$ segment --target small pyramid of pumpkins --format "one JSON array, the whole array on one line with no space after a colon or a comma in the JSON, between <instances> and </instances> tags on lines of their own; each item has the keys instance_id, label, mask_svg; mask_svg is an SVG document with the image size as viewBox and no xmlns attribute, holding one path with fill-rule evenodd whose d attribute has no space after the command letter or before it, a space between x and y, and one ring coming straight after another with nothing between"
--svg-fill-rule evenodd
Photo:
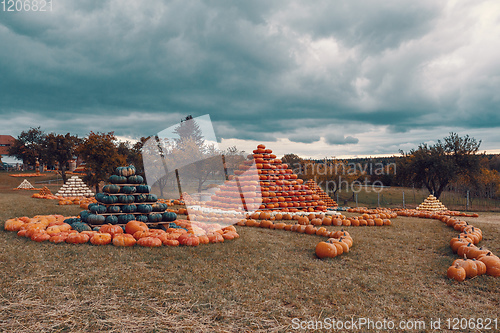
<instances>
[{"instance_id":1,"label":"small pyramid of pumpkins","mask_svg":"<svg viewBox=\"0 0 500 333\"><path fill-rule=\"evenodd\" d=\"M41 195L52 195L52 193L48 187L46 186L44 186L39 192L38 194Z\"/></svg>"},{"instance_id":2,"label":"small pyramid of pumpkins","mask_svg":"<svg viewBox=\"0 0 500 333\"><path fill-rule=\"evenodd\" d=\"M416 209L418 210L431 211L446 211L447 209L434 195L430 194Z\"/></svg>"},{"instance_id":3,"label":"small pyramid of pumpkins","mask_svg":"<svg viewBox=\"0 0 500 333\"><path fill-rule=\"evenodd\" d=\"M326 207L336 207L339 205L329 196L328 196L326 192L312 179L309 179L305 184L308 188L312 190L318 195L319 195L320 199L324 201L326 205Z\"/></svg>"},{"instance_id":4,"label":"small pyramid of pumpkins","mask_svg":"<svg viewBox=\"0 0 500 333\"><path fill-rule=\"evenodd\" d=\"M93 196L93 193L83 181L77 176L73 176L68 179L66 183L62 186L56 194L57 196L66 197L89 197Z\"/></svg>"},{"instance_id":5,"label":"small pyramid of pumpkins","mask_svg":"<svg viewBox=\"0 0 500 333\"><path fill-rule=\"evenodd\" d=\"M34 186L26 179L25 178L17 188L18 189L34 189Z\"/></svg>"},{"instance_id":6,"label":"small pyramid of pumpkins","mask_svg":"<svg viewBox=\"0 0 500 333\"><path fill-rule=\"evenodd\" d=\"M258 210L275 210L284 212L311 211L326 211L326 205L319 195L305 185L291 169L269 149L261 143L234 172L234 176L229 176L229 180L225 182L211 198L211 201L207 202L211 207L220 208L251 211Z\"/></svg>"}]
</instances>

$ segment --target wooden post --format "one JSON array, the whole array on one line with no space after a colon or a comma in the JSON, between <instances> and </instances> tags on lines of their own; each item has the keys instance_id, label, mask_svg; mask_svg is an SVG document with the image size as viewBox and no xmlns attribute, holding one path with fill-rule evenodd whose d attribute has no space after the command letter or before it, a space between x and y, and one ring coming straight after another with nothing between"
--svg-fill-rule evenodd
<instances>
[{"instance_id":1,"label":"wooden post","mask_svg":"<svg viewBox=\"0 0 500 333\"><path fill-rule=\"evenodd\" d=\"M246 203L241 187L238 176L235 176L236 181L239 193L240 193L240 197L243 205L244 210L247 212L248 212L248 209Z\"/></svg>"},{"instance_id":2,"label":"wooden post","mask_svg":"<svg viewBox=\"0 0 500 333\"><path fill-rule=\"evenodd\" d=\"M226 163L225 159L225 155L221 155L222 157L224 171L225 177L226 182L228 179L229 181L228 175Z\"/></svg>"},{"instance_id":3,"label":"wooden post","mask_svg":"<svg viewBox=\"0 0 500 333\"><path fill-rule=\"evenodd\" d=\"M179 169L175 169L175 173L177 181L179 196L180 200L184 199L182 197L182 192L180 180L178 170Z\"/></svg>"}]
</instances>

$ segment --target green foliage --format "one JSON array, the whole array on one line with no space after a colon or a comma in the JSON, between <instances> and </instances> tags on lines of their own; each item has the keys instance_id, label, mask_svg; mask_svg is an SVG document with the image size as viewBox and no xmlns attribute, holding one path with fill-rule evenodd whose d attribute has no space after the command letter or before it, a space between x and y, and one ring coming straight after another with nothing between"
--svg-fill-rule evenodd
<instances>
[{"instance_id":1,"label":"green foliage","mask_svg":"<svg viewBox=\"0 0 500 333\"><path fill-rule=\"evenodd\" d=\"M468 136L460 137L455 133L450 133L450 136L444 138L444 142L439 140L433 145L421 144L416 150L412 150L397 160L397 173L401 184L406 185L413 184L418 187L425 187L438 198L445 189L448 184L461 178L465 179L469 182L473 182L478 176L480 172L479 157L476 153L478 152L481 141L477 142L475 139Z\"/></svg>"},{"instance_id":2,"label":"green foliage","mask_svg":"<svg viewBox=\"0 0 500 333\"><path fill-rule=\"evenodd\" d=\"M117 167L126 163L125 157L118 152L117 147L115 143L116 139L113 132L107 133L98 133L90 132L87 138L85 138L76 151L77 154L83 158L86 163L87 172L83 180L88 184L96 187L96 193L99 192L98 182L107 180Z\"/></svg>"},{"instance_id":3,"label":"green foliage","mask_svg":"<svg viewBox=\"0 0 500 333\"><path fill-rule=\"evenodd\" d=\"M46 134L38 127L36 128L31 128L27 131L23 131L14 141L10 147L9 146L8 154L17 158L18 159L23 160L23 163L31 165L35 165L37 158L41 162L43 162L43 142L45 138Z\"/></svg>"}]
</instances>

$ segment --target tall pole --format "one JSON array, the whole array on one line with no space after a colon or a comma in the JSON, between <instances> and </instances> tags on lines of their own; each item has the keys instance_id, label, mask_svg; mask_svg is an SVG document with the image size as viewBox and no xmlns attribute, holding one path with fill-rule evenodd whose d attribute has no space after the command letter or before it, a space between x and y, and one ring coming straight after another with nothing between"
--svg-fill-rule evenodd
<instances>
[{"instance_id":1,"label":"tall pole","mask_svg":"<svg viewBox=\"0 0 500 333\"><path fill-rule=\"evenodd\" d=\"M405 208L405 192L404 191L402 192L403 198L403 208Z\"/></svg>"},{"instance_id":2,"label":"tall pole","mask_svg":"<svg viewBox=\"0 0 500 333\"><path fill-rule=\"evenodd\" d=\"M378 191L377 195L378 199L378 203L377 207L380 207L380 194Z\"/></svg>"}]
</instances>

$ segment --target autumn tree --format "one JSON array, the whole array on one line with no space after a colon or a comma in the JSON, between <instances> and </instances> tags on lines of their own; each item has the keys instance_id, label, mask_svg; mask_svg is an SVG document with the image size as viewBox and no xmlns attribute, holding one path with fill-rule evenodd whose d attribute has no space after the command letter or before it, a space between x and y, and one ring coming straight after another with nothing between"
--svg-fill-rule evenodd
<instances>
[{"instance_id":1,"label":"autumn tree","mask_svg":"<svg viewBox=\"0 0 500 333\"><path fill-rule=\"evenodd\" d=\"M37 158L40 162L44 162L44 158L42 150L43 148L43 142L46 135L39 127L35 128L31 128L27 131L24 131L17 137L9 148L8 152L9 156L13 156L20 160L23 160L23 164L35 165Z\"/></svg>"},{"instance_id":2,"label":"autumn tree","mask_svg":"<svg viewBox=\"0 0 500 333\"><path fill-rule=\"evenodd\" d=\"M460 178L465 179L469 182L473 182L480 172L479 156L477 154L481 141L477 141L467 135L464 137L460 137L455 133L451 133L448 137L444 138L444 141L438 140L436 144L430 145L424 143L420 144L418 148L413 150L406 154L402 152L402 156L397 161L399 180L403 183L411 183L418 187L425 187L438 198L450 183Z\"/></svg>"},{"instance_id":3,"label":"autumn tree","mask_svg":"<svg viewBox=\"0 0 500 333\"><path fill-rule=\"evenodd\" d=\"M58 135L51 133L46 135L42 143L41 142L42 149L41 149L44 159L47 164L55 164L56 161L59 165L59 169L64 183L65 184L67 179L66 172L69 166L69 161L74 157L76 149L80 142L79 136L72 136L69 132L65 135Z\"/></svg>"},{"instance_id":4,"label":"autumn tree","mask_svg":"<svg viewBox=\"0 0 500 333\"><path fill-rule=\"evenodd\" d=\"M294 170L294 173L299 174L301 165L302 163L302 158L295 154L289 153L290 154L286 154L281 158L282 162L288 165L290 169Z\"/></svg>"},{"instance_id":5,"label":"autumn tree","mask_svg":"<svg viewBox=\"0 0 500 333\"><path fill-rule=\"evenodd\" d=\"M113 132L105 133L98 133L90 132L89 134L77 148L76 153L86 162L86 174L84 179L90 186L94 186L97 194L99 191L99 183L106 180L110 175L114 173L116 167L121 166L126 164L126 157L118 153L116 142L116 138Z\"/></svg>"}]
</instances>

